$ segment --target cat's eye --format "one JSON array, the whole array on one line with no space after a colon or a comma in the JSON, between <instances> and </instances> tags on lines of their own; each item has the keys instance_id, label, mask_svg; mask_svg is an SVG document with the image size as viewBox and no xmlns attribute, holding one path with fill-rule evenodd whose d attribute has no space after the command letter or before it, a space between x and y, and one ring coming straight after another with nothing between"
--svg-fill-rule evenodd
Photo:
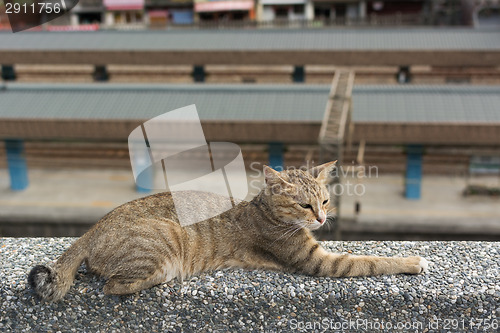
<instances>
[{"instance_id":1,"label":"cat's eye","mask_svg":"<svg viewBox=\"0 0 500 333\"><path fill-rule=\"evenodd\" d=\"M307 209L312 209L312 206L309 204L299 204L302 208Z\"/></svg>"},{"instance_id":2,"label":"cat's eye","mask_svg":"<svg viewBox=\"0 0 500 333\"><path fill-rule=\"evenodd\" d=\"M323 200L323 205L327 204L329 200L328 199L324 201Z\"/></svg>"}]
</instances>

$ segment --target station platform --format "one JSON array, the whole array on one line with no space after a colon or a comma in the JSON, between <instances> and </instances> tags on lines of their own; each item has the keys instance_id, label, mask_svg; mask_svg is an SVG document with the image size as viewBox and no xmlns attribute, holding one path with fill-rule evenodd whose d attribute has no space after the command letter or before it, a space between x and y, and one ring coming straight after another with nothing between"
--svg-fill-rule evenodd
<instances>
[{"instance_id":1,"label":"station platform","mask_svg":"<svg viewBox=\"0 0 500 333\"><path fill-rule=\"evenodd\" d=\"M373 178L364 179L361 183L364 194L342 195L340 208L341 228L348 239L372 239L375 234L385 234L386 238L393 239L415 240L419 239L434 240L451 240L455 239L468 240L500 240L500 197L476 196L464 196L463 192L467 185L465 177L425 175L422 180L420 200L409 200L404 197L404 175L400 175L385 175ZM482 177L470 179L468 184L476 184L500 187L500 177ZM355 180L346 178L344 182L344 188L350 188L345 183L357 184ZM361 207L357 215L355 209L357 201Z\"/></svg>"},{"instance_id":2,"label":"station platform","mask_svg":"<svg viewBox=\"0 0 500 333\"><path fill-rule=\"evenodd\" d=\"M422 189L422 196L420 200L408 200L404 198L404 175L380 175L376 177L367 178L357 185L354 179L344 178L343 182L339 222L341 227L343 239L445 239L500 240L500 197L472 196L464 197L462 193L466 185L465 178L445 176L427 176L423 178ZM29 174L30 185L25 191L13 191L9 189L8 173L6 169L0 169L0 236L32 237L37 236L78 236L82 234L108 212L117 206L148 194L137 192L131 171L123 169L88 170L70 169L39 169L31 168ZM248 173L248 178L250 191L249 198L264 182L258 175ZM494 185L500 182L499 178L491 177L476 180ZM359 214L355 212L356 202L360 207Z\"/></svg>"}]
</instances>

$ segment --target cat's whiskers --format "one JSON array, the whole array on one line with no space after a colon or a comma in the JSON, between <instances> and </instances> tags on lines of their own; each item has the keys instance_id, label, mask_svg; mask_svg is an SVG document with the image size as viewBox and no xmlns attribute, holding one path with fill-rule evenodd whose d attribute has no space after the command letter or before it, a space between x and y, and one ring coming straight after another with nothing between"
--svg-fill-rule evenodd
<instances>
[{"instance_id":1,"label":"cat's whiskers","mask_svg":"<svg viewBox=\"0 0 500 333\"><path fill-rule=\"evenodd\" d=\"M336 215L336 208L334 207L330 207L332 208L328 208L326 211L327 217L331 217Z\"/></svg>"},{"instance_id":2,"label":"cat's whiskers","mask_svg":"<svg viewBox=\"0 0 500 333\"><path fill-rule=\"evenodd\" d=\"M284 237L298 229L301 229L301 227L296 225L295 226L291 226L287 227L285 232L281 234L281 236L274 240L272 244L273 244Z\"/></svg>"},{"instance_id":3,"label":"cat's whiskers","mask_svg":"<svg viewBox=\"0 0 500 333\"><path fill-rule=\"evenodd\" d=\"M292 234L291 233L287 239L288 239L290 238L302 229L305 227L303 226L301 226L296 229L295 230Z\"/></svg>"},{"instance_id":4,"label":"cat's whiskers","mask_svg":"<svg viewBox=\"0 0 500 333\"><path fill-rule=\"evenodd\" d=\"M296 226L297 224L296 222L288 221L280 221L280 223L276 224L271 226L271 229L278 229L276 228L288 229L290 227Z\"/></svg>"},{"instance_id":5,"label":"cat's whiskers","mask_svg":"<svg viewBox=\"0 0 500 333\"><path fill-rule=\"evenodd\" d=\"M281 239L286 240L290 239L295 234L302 229L306 227L305 223L300 221L298 222L299 223L295 222L290 223L290 226L286 226L285 229L287 229L282 235L272 242L271 246L272 245ZM284 239L282 238L287 237Z\"/></svg>"}]
</instances>

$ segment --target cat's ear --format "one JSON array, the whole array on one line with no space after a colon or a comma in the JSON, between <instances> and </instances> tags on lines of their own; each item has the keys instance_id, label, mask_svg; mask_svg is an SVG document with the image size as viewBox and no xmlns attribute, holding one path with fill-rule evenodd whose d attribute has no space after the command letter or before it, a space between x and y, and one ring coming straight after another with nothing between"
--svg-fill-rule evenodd
<instances>
[{"instance_id":1,"label":"cat's ear","mask_svg":"<svg viewBox=\"0 0 500 333\"><path fill-rule=\"evenodd\" d=\"M294 186L282 178L279 172L275 170L268 166L264 165L263 170L265 178L266 185L282 184L285 185Z\"/></svg>"},{"instance_id":2,"label":"cat's ear","mask_svg":"<svg viewBox=\"0 0 500 333\"><path fill-rule=\"evenodd\" d=\"M309 173L313 175L313 177L315 177L317 181L323 184L326 184L329 178L331 173L335 167L336 165L337 160L335 161L326 163L315 167L308 170Z\"/></svg>"}]
</instances>

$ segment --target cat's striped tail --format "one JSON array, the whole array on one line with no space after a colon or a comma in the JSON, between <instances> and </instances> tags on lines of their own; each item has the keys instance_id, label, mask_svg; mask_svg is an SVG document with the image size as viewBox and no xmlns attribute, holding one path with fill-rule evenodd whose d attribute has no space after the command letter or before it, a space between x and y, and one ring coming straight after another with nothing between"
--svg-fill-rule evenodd
<instances>
[{"instance_id":1,"label":"cat's striped tail","mask_svg":"<svg viewBox=\"0 0 500 333\"><path fill-rule=\"evenodd\" d=\"M54 265L50 266L38 265L31 270L28 277L28 283L43 300L50 301L56 301L63 298L72 285L77 270L81 263L88 255L88 253L86 237L82 237L71 245L69 249L64 252Z\"/></svg>"}]
</instances>

